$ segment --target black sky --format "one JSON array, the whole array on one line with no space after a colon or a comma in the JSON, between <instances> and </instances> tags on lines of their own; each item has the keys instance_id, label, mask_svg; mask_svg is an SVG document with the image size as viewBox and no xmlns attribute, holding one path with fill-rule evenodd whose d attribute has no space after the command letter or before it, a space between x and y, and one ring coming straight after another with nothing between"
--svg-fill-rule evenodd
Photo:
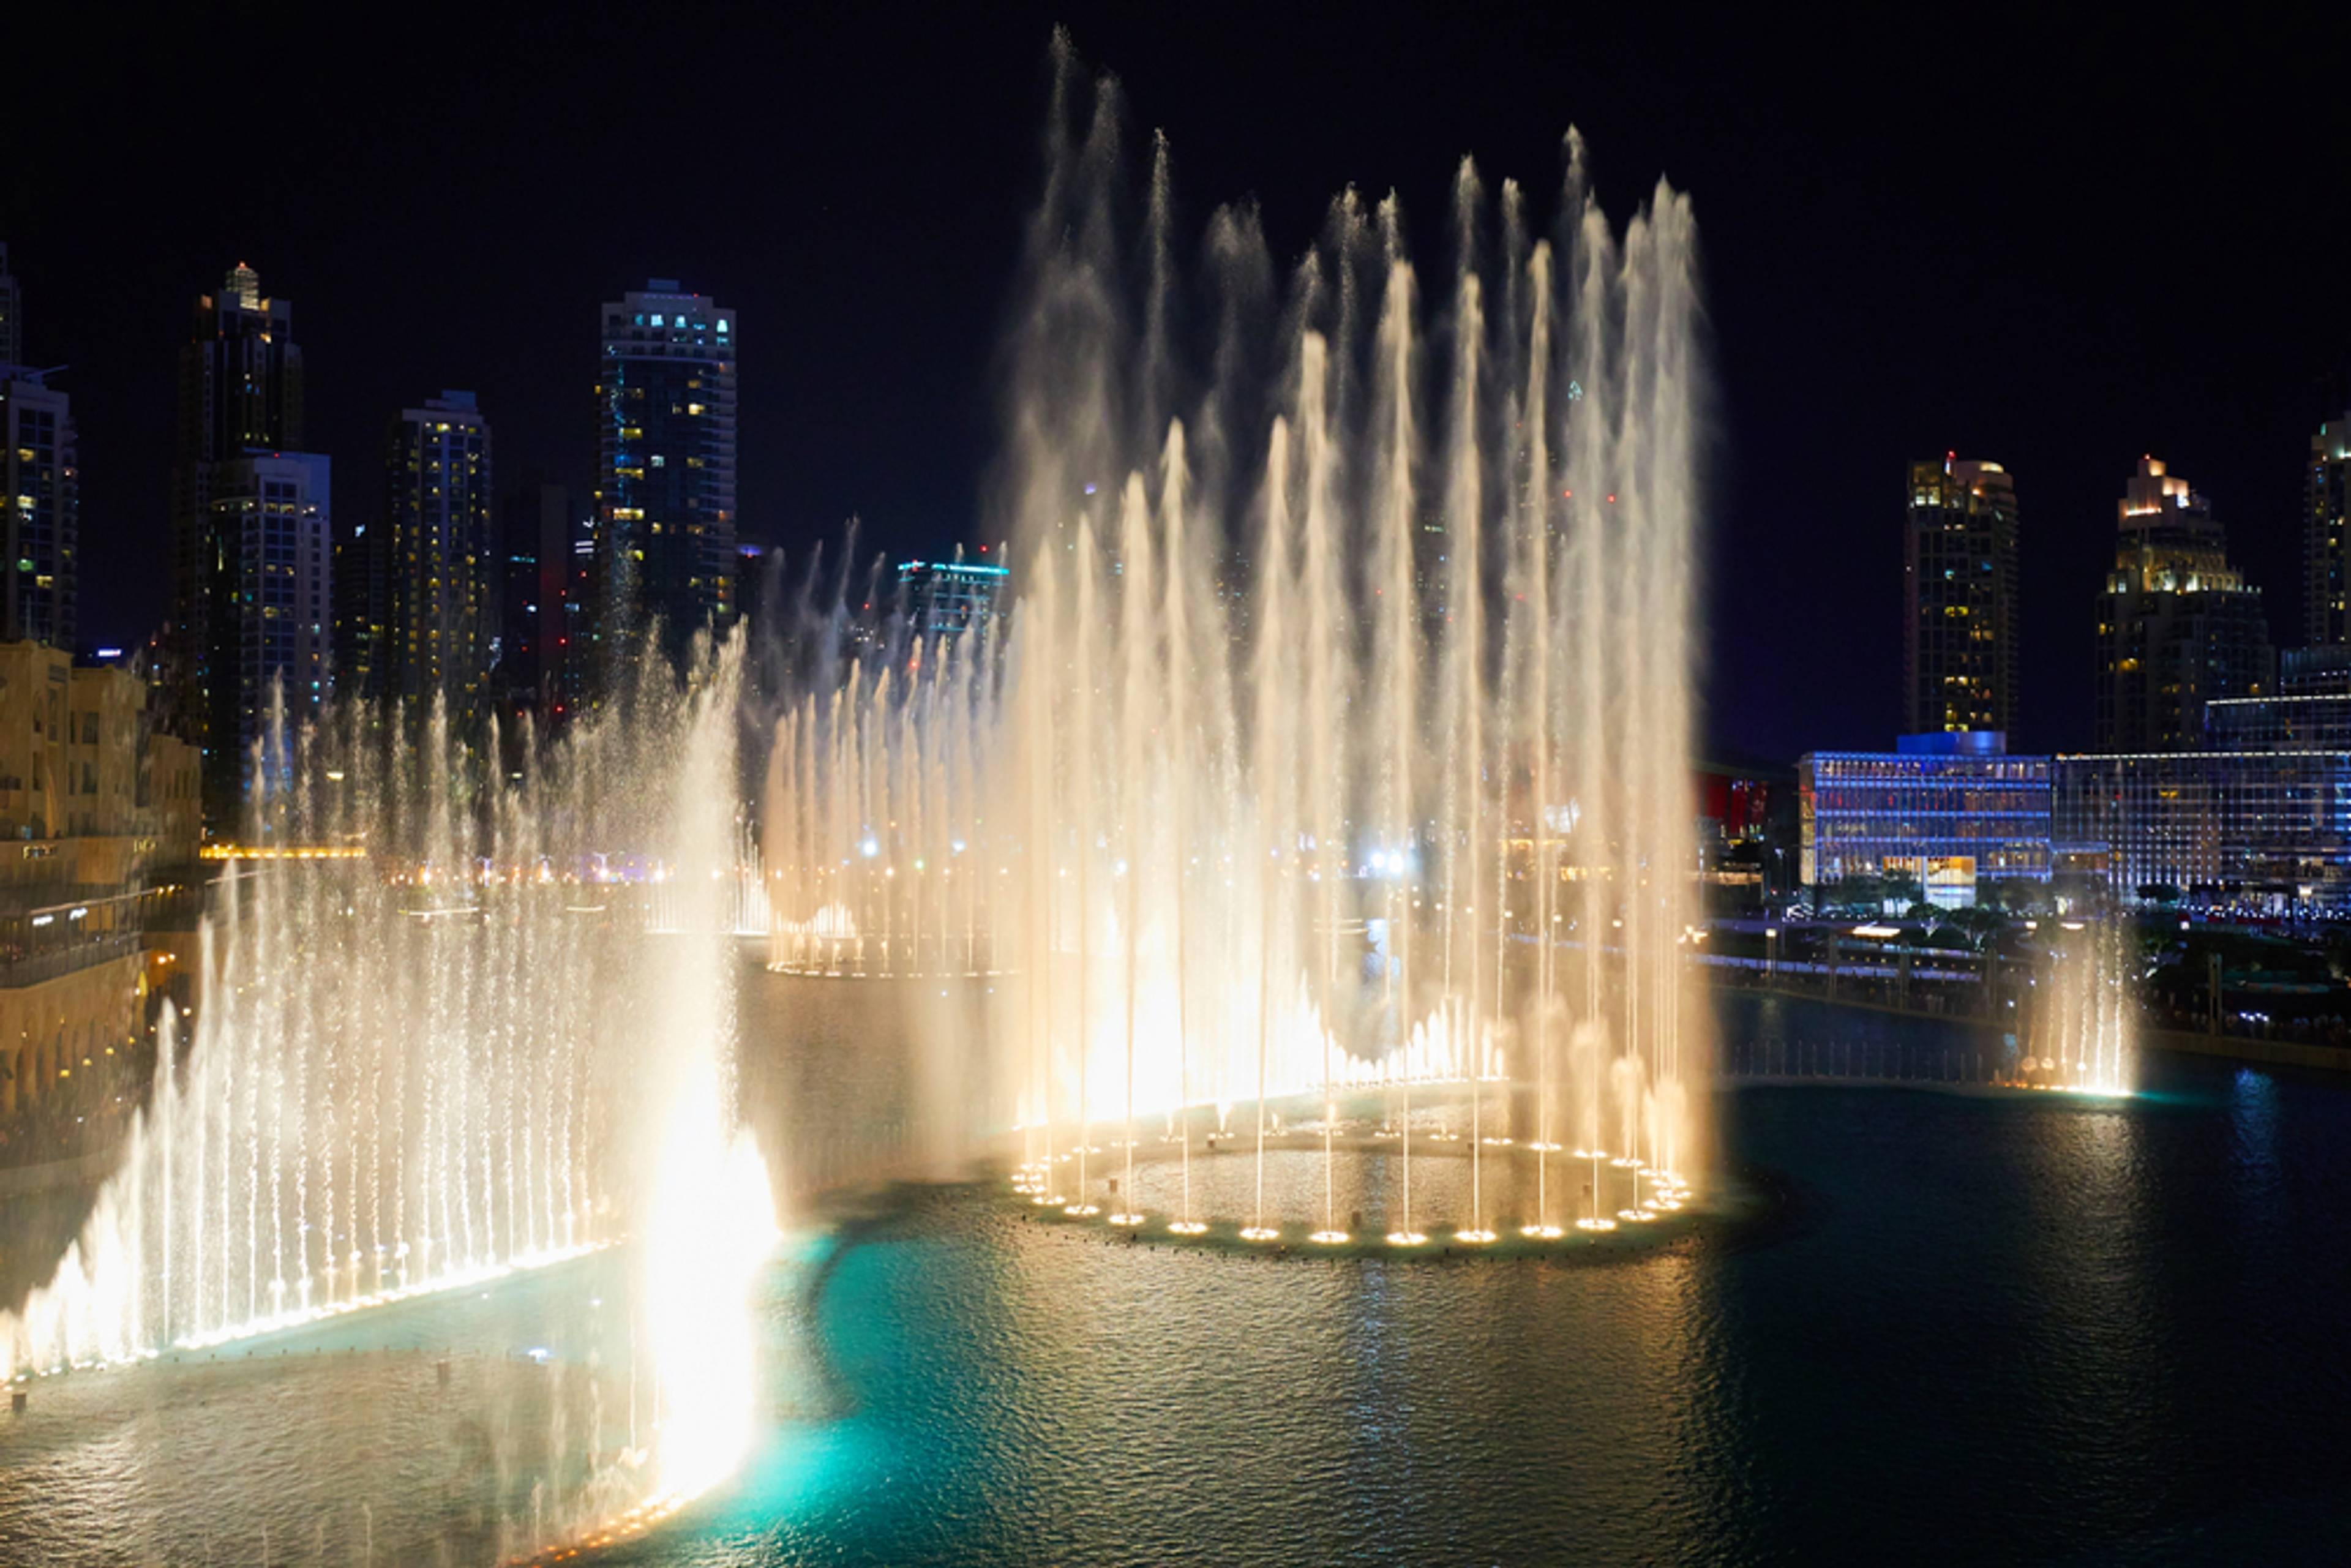
<instances>
[{"instance_id":1,"label":"black sky","mask_svg":"<svg viewBox=\"0 0 2351 1568\"><path fill-rule=\"evenodd\" d=\"M549 13L407 6L326 15L228 5L152 20L95 7L11 22L10 84L0 122L0 228L24 286L34 361L66 365L82 435L85 640L131 640L163 613L174 362L194 298L242 258L294 307L308 378L311 445L334 456L338 513L366 512L387 416L447 386L478 391L507 478L531 464L582 484L590 466L597 304L654 275L734 304L743 320L744 533L799 549L862 515L868 545L923 554L969 536L996 424L988 380L1038 164L1051 23L1123 82L1134 120L1170 134L1190 233L1217 202L1256 195L1278 257L1299 252L1341 184L1398 192L1432 244L1459 155L1547 193L1570 122L1592 146L1604 203L1620 220L1662 172L1695 195L1705 250L1722 436L1711 489L1710 746L1780 760L1813 747L1884 745L1897 726L1902 465L1952 447L2012 468L2025 523L2024 747L2090 743L2092 608L2122 480L2142 451L2164 456L2212 498L2284 644L2299 641L2299 471L2327 376L2351 351L2351 11L2133 8L2107 19L1932 13L1813 20L1782 8L1136 5L909 8L872 5Z\"/></svg>"}]
</instances>

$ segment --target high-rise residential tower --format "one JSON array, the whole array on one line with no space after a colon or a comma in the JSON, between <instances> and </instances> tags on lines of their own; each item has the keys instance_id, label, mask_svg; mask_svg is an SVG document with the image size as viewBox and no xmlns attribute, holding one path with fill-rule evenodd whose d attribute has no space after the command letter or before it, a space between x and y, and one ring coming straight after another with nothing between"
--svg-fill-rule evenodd
<instances>
[{"instance_id":1,"label":"high-rise residential tower","mask_svg":"<svg viewBox=\"0 0 2351 1568\"><path fill-rule=\"evenodd\" d=\"M25 365L20 295L8 269L5 247L0 245L0 497L6 504L0 511L0 642L33 641L72 652L77 626L78 477L76 429L68 393L48 384L46 373Z\"/></svg>"},{"instance_id":2,"label":"high-rise residential tower","mask_svg":"<svg viewBox=\"0 0 2351 1568\"><path fill-rule=\"evenodd\" d=\"M550 721L561 683L562 656L568 646L568 624L564 612L574 559L575 529L569 489L532 469L502 498L496 577L498 609L497 657L494 670L495 695L501 713L532 711Z\"/></svg>"},{"instance_id":3,"label":"high-rise residential tower","mask_svg":"<svg viewBox=\"0 0 2351 1568\"><path fill-rule=\"evenodd\" d=\"M25 357L21 334L21 299L18 285L11 270L6 244L0 241L0 366L19 364Z\"/></svg>"},{"instance_id":4,"label":"high-rise residential tower","mask_svg":"<svg viewBox=\"0 0 2351 1568\"><path fill-rule=\"evenodd\" d=\"M273 682L285 681L289 706L298 714L324 700L329 607L325 521L331 514L329 462L303 452L303 360L292 336L290 302L264 297L255 270L239 263L217 294L199 297L193 334L182 352L179 436L172 475L175 589L168 675L172 722L204 749L206 805L215 828L234 828L256 716L266 721Z\"/></svg>"},{"instance_id":5,"label":"high-rise residential tower","mask_svg":"<svg viewBox=\"0 0 2351 1568\"><path fill-rule=\"evenodd\" d=\"M1999 463L1959 460L1950 455L1910 465L1906 546L1905 675L1907 731L2009 731L2015 713L2020 622L2018 514L2012 480Z\"/></svg>"},{"instance_id":6,"label":"high-rise residential tower","mask_svg":"<svg viewBox=\"0 0 2351 1568\"><path fill-rule=\"evenodd\" d=\"M735 311L705 296L681 291L675 279L658 279L601 308L601 352L598 379L599 461L595 495L597 656L608 674L635 658L646 632L658 623L664 649L674 662L703 627L727 627L735 613L737 453L737 351L739 326Z\"/></svg>"},{"instance_id":7,"label":"high-rise residential tower","mask_svg":"<svg viewBox=\"0 0 2351 1568\"><path fill-rule=\"evenodd\" d=\"M2346 610L2346 597L2351 597L2351 412L2324 421L2311 441L2305 480L2305 639L2311 646L2351 643L2351 610Z\"/></svg>"},{"instance_id":8,"label":"high-rise residential tower","mask_svg":"<svg viewBox=\"0 0 2351 1568\"><path fill-rule=\"evenodd\" d=\"M332 531L330 583L333 688L336 695L372 700L381 695L390 611L389 552L382 545L388 530L380 517L336 526Z\"/></svg>"},{"instance_id":9,"label":"high-rise residential tower","mask_svg":"<svg viewBox=\"0 0 2351 1568\"><path fill-rule=\"evenodd\" d=\"M205 667L204 765L207 811L215 830L234 831L240 825L237 810L254 781L254 757L281 701L288 730L318 716L329 695L331 609L329 584L330 464L320 455L255 449L207 466L207 538L214 558L206 590L209 652Z\"/></svg>"},{"instance_id":10,"label":"high-rise residential tower","mask_svg":"<svg viewBox=\"0 0 2351 1568\"><path fill-rule=\"evenodd\" d=\"M442 698L453 720L465 725L486 713L496 612L492 583L496 538L490 431L472 392L451 391L393 417L386 444L386 509L371 538L382 559L384 624L366 695L404 702L422 714Z\"/></svg>"},{"instance_id":11,"label":"high-rise residential tower","mask_svg":"<svg viewBox=\"0 0 2351 1568\"><path fill-rule=\"evenodd\" d=\"M2262 695L2273 683L2273 659L2262 598L2228 560L2224 534L2204 497L2152 456L2142 458L2119 503L2116 561L2098 601L2097 745L2111 753L2191 750L2203 747L2205 706L2214 699Z\"/></svg>"},{"instance_id":12,"label":"high-rise residential tower","mask_svg":"<svg viewBox=\"0 0 2351 1568\"><path fill-rule=\"evenodd\" d=\"M0 642L34 641L71 652L77 630L78 481L76 428L68 394L47 384L41 373L0 362L0 496L9 499L0 528Z\"/></svg>"}]
</instances>

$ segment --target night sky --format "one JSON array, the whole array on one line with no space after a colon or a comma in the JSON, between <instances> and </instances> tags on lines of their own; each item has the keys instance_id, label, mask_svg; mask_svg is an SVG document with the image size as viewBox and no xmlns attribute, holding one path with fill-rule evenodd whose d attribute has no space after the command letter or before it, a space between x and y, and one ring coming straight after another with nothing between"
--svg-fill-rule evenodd
<instances>
[{"instance_id":1,"label":"night sky","mask_svg":"<svg viewBox=\"0 0 2351 1568\"><path fill-rule=\"evenodd\" d=\"M195 298L241 258L293 307L308 382L309 445L334 457L339 516L377 505L381 429L392 411L450 387L475 389L495 428L502 484L534 465L584 488L591 464L598 304L659 275L737 307L743 322L741 531L799 551L860 515L867 546L921 555L969 537L998 422L990 393L1024 217L1038 185L1050 26L1066 22L1085 57L1122 77L1136 124L1171 136L1187 236L1217 203L1254 194L1284 263L1308 244L1339 186L1400 191L1423 257L1440 260L1448 181L1461 153L1548 194L1570 122L1592 146L1603 201L1620 222L1661 172L1694 194L1704 243L1721 430L1711 475L1710 747L1720 756L1784 760L1814 747L1884 747L1897 727L1904 464L1952 448L2011 468L2025 527L2022 748L2091 743L2093 608L2124 477L2150 451L2211 497L2285 646L2299 641L2300 465L2351 332L2351 7L2169 16L2136 6L2126 22L1816 23L1766 6L1712 22L1693 7L1082 5L901 8L873 3L815 23L789 5L726 13L646 6L620 20L408 6L325 21L233 5L142 26L93 6L57 34L57 7L11 21L10 89L0 129L0 228L23 286L33 361L66 366L81 433L85 641L131 641L164 613L175 363Z\"/></svg>"}]
</instances>

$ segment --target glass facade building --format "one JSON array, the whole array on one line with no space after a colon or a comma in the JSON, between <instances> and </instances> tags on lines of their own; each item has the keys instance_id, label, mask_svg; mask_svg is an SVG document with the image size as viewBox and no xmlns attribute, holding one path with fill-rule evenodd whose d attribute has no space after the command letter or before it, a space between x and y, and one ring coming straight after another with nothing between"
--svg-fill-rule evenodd
<instances>
[{"instance_id":1,"label":"glass facade building","mask_svg":"<svg viewBox=\"0 0 2351 1568\"><path fill-rule=\"evenodd\" d=\"M0 243L0 507L5 507L5 536L0 541L0 642L31 641L71 652L76 640L79 496L77 432L68 394L47 384L45 372L26 367L20 295L9 268L6 246Z\"/></svg>"},{"instance_id":2,"label":"glass facade building","mask_svg":"<svg viewBox=\"0 0 2351 1568\"><path fill-rule=\"evenodd\" d=\"M7 246L0 241L0 365L20 364L26 357L22 347L20 295L17 282L10 269Z\"/></svg>"},{"instance_id":3,"label":"glass facade building","mask_svg":"<svg viewBox=\"0 0 2351 1568\"><path fill-rule=\"evenodd\" d=\"M391 423L387 446L386 518L377 532L377 547L386 551L386 619L371 694L428 709L436 697L445 702L452 718L469 721L485 712L495 619L491 580L494 528L491 432L471 392L448 391L418 408L403 409Z\"/></svg>"},{"instance_id":4,"label":"glass facade building","mask_svg":"<svg viewBox=\"0 0 2351 1568\"><path fill-rule=\"evenodd\" d=\"M548 722L554 717L569 637L569 622L564 612L573 565L573 540L586 535L575 527L569 489L531 470L502 500L496 579L498 612L493 691L502 714L529 708Z\"/></svg>"},{"instance_id":5,"label":"glass facade building","mask_svg":"<svg viewBox=\"0 0 2351 1568\"><path fill-rule=\"evenodd\" d=\"M2314 647L2351 643L2351 610L2346 610L2351 596L2351 411L2325 421L2312 438L2304 477L2305 583L2305 640Z\"/></svg>"},{"instance_id":6,"label":"glass facade building","mask_svg":"<svg viewBox=\"0 0 2351 1568\"><path fill-rule=\"evenodd\" d=\"M1006 568L969 563L910 561L901 565L898 577L901 600L912 625L923 636L952 635L985 626L996 616L1009 573Z\"/></svg>"},{"instance_id":7,"label":"glass facade building","mask_svg":"<svg viewBox=\"0 0 2351 1568\"><path fill-rule=\"evenodd\" d=\"M260 653L264 644L291 633L282 627L261 635L256 618L271 601L239 596L300 567L306 595L310 576L289 532L278 529L274 500L256 492L256 463L295 464L300 476L278 480L301 491L294 505L328 516L328 461L302 455L304 392L301 351L293 340L290 302L263 296L256 272L240 263L229 272L219 293L198 298L193 333L182 352L178 442L173 476L175 594L166 674L173 722L203 749L207 812L215 823L235 823L246 767L246 717L266 707L266 680L286 668L290 699L306 698L311 675L290 674L304 662L288 649L286 663ZM243 554L250 543L284 533L273 554L249 559ZM323 583L318 590L315 620L321 630L332 622ZM323 579L326 542L320 538L319 565Z\"/></svg>"},{"instance_id":8,"label":"glass facade building","mask_svg":"<svg viewBox=\"0 0 2351 1568\"><path fill-rule=\"evenodd\" d=\"M2205 747L2212 751L2351 751L2351 693L2286 694L2208 702L2204 715Z\"/></svg>"},{"instance_id":9,"label":"glass facade building","mask_svg":"<svg viewBox=\"0 0 2351 1568\"><path fill-rule=\"evenodd\" d=\"M1907 729L1917 734L1933 731L2005 732L2012 727L2018 671L2019 535L2016 497L2011 478L1999 464L1947 457L1910 465L1906 545L1905 678Z\"/></svg>"},{"instance_id":10,"label":"glass facade building","mask_svg":"<svg viewBox=\"0 0 2351 1568\"><path fill-rule=\"evenodd\" d=\"M215 645L207 759L219 758L241 795L252 781L252 750L266 735L281 689L288 729L318 717L328 694L329 648L330 462L324 455L255 452L239 460L217 465L209 478L211 531L221 543L213 581L211 627ZM215 811L214 821L235 824L235 817Z\"/></svg>"},{"instance_id":11,"label":"glass facade building","mask_svg":"<svg viewBox=\"0 0 2351 1568\"><path fill-rule=\"evenodd\" d=\"M2126 900L2177 895L2219 906L2255 912L2339 911L2351 906L2351 752L2270 750L2060 757L2054 764L2054 832L2067 862L2103 872L2115 892Z\"/></svg>"},{"instance_id":12,"label":"glass facade building","mask_svg":"<svg viewBox=\"0 0 2351 1568\"><path fill-rule=\"evenodd\" d=\"M2010 879L2046 881L2050 874L2052 814L2050 758L2006 755L2002 736L1976 731L1904 737L1894 753L1814 752L1798 763L1802 882L1818 888L1854 878L1905 874L1917 878L1928 902L1951 906L1972 904L1980 882Z\"/></svg>"},{"instance_id":13,"label":"glass facade building","mask_svg":"<svg viewBox=\"0 0 2351 1568\"><path fill-rule=\"evenodd\" d=\"M0 554L0 642L33 641L72 652L76 636L79 488L76 429L68 394L47 385L39 373L0 363L0 501L6 507Z\"/></svg>"},{"instance_id":14,"label":"glass facade building","mask_svg":"<svg viewBox=\"0 0 2351 1568\"><path fill-rule=\"evenodd\" d=\"M674 279L652 279L646 287L601 307L601 360L597 388L599 463L595 503L599 653L608 673L632 662L643 636L657 624L667 655L680 660L698 631L730 626L736 612L737 425L737 357L740 326L736 312L707 297L682 291Z\"/></svg>"}]
</instances>

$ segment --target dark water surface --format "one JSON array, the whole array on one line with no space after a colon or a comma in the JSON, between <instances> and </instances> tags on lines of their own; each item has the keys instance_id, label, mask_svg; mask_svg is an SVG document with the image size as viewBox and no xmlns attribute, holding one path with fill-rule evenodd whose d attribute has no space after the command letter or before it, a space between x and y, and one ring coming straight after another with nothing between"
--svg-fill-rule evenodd
<instances>
[{"instance_id":1,"label":"dark water surface","mask_svg":"<svg viewBox=\"0 0 2351 1568\"><path fill-rule=\"evenodd\" d=\"M2128 1103L1918 1088L1750 1085L1719 1097L1730 1162L1779 1200L1762 1218L1614 1262L1335 1262L1112 1248L968 1193L925 1197L850 1231L810 1301L820 1414L778 1429L734 1491L689 1529L643 1542L623 1562L704 1563L2303 1563L2351 1561L2351 1500L2343 1474L2351 1398L2351 1082L2158 1058ZM1853 1016L1741 998L1726 1003L1730 1033L1762 1039L1844 1027ZM1917 1051L1977 1048L1972 1030L1872 1016Z\"/></svg>"},{"instance_id":2,"label":"dark water surface","mask_svg":"<svg viewBox=\"0 0 2351 1568\"><path fill-rule=\"evenodd\" d=\"M603 1561L754 1568L787 1564L2307 1563L2351 1562L2351 1080L2154 1057L2142 1095L2122 1103L1929 1086L1750 1081L1717 1096L1727 1162L1761 1212L1611 1258L1395 1261L1119 1247L969 1187L876 1200L773 1277L765 1437L732 1489ZM548 1416L514 1353L544 1342L575 1367L620 1358L608 1305L550 1337L533 1316L578 1312L579 1282L550 1279L502 1293L495 1314L441 1304L367 1330L350 1365L228 1366L36 1386L32 1423L0 1416L0 1563L246 1563L267 1517L273 1563L364 1563L351 1523L370 1498L379 1562L464 1562L483 1542L528 1537L478 1521L520 1512ZM1745 998L1723 1004L1732 1042L1824 1043L1813 1060L1886 1066L1855 1040L1890 1040L1896 1077L1935 1080L1937 1059L1989 1049L1979 1030ZM572 1444L623 1416L611 1394L551 1428ZM410 1345L461 1347L455 1401ZM489 1500L466 1455L518 1452Z\"/></svg>"}]
</instances>

